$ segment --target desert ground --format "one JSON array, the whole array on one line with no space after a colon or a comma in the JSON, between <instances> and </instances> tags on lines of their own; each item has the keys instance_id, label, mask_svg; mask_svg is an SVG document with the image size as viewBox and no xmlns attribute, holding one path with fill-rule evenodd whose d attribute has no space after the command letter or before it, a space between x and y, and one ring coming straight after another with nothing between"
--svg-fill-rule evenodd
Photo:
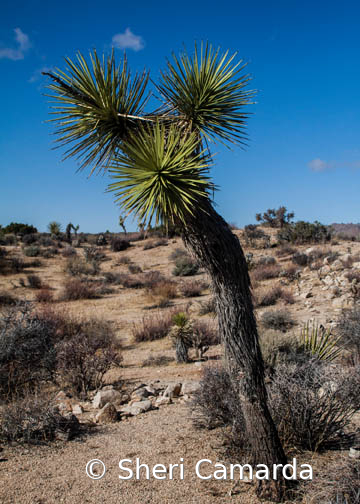
<instances>
[{"instance_id":1,"label":"desert ground","mask_svg":"<svg viewBox=\"0 0 360 504\"><path fill-rule=\"evenodd\" d=\"M183 246L180 236L167 239L149 237L144 240L134 241L128 249L115 253L108 244L95 247L102 257L99 261L99 271L92 277L100 293L95 299L64 300L63 285L71 277L65 266L71 256L63 252L70 246L63 243L56 253L37 257L38 263L22 271L0 276L0 292L16 300L28 300L39 310L45 307L83 319L97 317L110 323L121 346L122 361L120 367L112 369L105 376L105 389L121 391L122 399L116 406L118 416L116 422L94 421L100 409L93 406L95 391L90 392L87 398L79 398L65 391L59 397L59 389L49 387L47 393L64 411L75 413L80 423L89 426L86 433L69 441L60 439L47 443L29 444L17 442L1 443L0 462L0 502L5 504L96 503L193 503L258 502L253 484L244 481L232 491L232 481L197 479L194 469L198 460L224 461L220 429L198 429L193 426L189 404L205 367L218 365L222 358L222 344L211 345L201 360L196 357L194 349L189 350L190 362L177 364L172 339L168 336L152 341L135 341L134 332L144 319L161 316L171 310L186 311L190 320L200 320L216 327L216 317L210 313L201 315L203 306L212 298L210 280L202 268L193 276L173 276L174 262L170 255ZM292 251L278 245L263 249L260 244L246 243L242 230L234 230L248 256L260 338L269 338L265 352L271 352L271 338L279 334L279 330L263 327L264 312L284 309L292 320L291 327L285 328L282 337L298 336L304 324L312 319L336 332L336 323L343 309L350 308L357 302L356 274L360 274L360 242L336 239L326 244L295 245ZM177 476L172 480L120 480L119 460L138 458L147 465L179 463L182 457L186 475L182 481ZM167 300L163 291L144 287L134 288L106 281L106 273L122 274L131 279L141 278L154 270L173 283L178 291ZM328 466L348 457L349 449L318 453L296 450L291 452L302 463L312 464L315 478ZM87 462L93 459L103 460L107 473L99 480L90 480L85 471ZM5 245L6 257L20 257L30 264L35 259L23 255L24 244ZM145 397L137 392L146 385L152 392L146 396L151 403L147 411L134 410L133 404L143 401ZM194 296L184 297L182 286L190 281L202 287ZM307 265L297 264L292 259L295 253L314 257ZM83 259L83 249L95 245L89 241L72 248L78 257ZM27 279L29 275L39 276L41 286L30 288ZM311 498L299 491L296 500L307 504ZM341 365L347 365L349 355L344 351L338 359ZM279 290L269 302L265 296L275 288ZM275 233L266 228L273 245L276 241ZM353 419L355 426L359 424L359 412ZM38 293L45 291L44 300Z\"/></svg>"}]
</instances>

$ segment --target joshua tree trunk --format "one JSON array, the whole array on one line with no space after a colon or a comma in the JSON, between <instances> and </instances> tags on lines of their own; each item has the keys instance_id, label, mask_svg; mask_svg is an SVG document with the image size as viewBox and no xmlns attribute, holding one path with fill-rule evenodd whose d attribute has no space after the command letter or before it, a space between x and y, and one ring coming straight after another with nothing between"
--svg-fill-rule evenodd
<instances>
[{"instance_id":1,"label":"joshua tree trunk","mask_svg":"<svg viewBox=\"0 0 360 504\"><path fill-rule=\"evenodd\" d=\"M267 405L267 393L264 380L264 366L258 339L258 333L253 308L248 271L244 254L239 241L222 217L215 211L211 204L206 202L207 213L199 211L187 223L183 231L183 239L185 244L195 255L211 277L216 303L220 331L224 345L226 364L242 405L246 425L247 435L252 447L252 464L267 464L272 475L272 464L286 464L286 458L278 434ZM284 498L286 480L282 478L275 480L262 480L257 482L257 493L259 497L279 502Z\"/></svg>"},{"instance_id":2,"label":"joshua tree trunk","mask_svg":"<svg viewBox=\"0 0 360 504\"><path fill-rule=\"evenodd\" d=\"M188 353L188 347L186 343L182 337L178 337L177 336L175 345L176 347L176 362L179 363L185 363L189 362Z\"/></svg>"}]
</instances>

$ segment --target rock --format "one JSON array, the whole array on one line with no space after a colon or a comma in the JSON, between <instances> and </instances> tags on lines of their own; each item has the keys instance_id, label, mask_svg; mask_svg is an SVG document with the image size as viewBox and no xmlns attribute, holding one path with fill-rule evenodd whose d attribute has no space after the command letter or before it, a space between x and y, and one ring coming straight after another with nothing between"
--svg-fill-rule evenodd
<instances>
[{"instance_id":1,"label":"rock","mask_svg":"<svg viewBox=\"0 0 360 504\"><path fill-rule=\"evenodd\" d=\"M121 412L125 414L129 414L133 416L140 415L138 414L144 413L152 409L154 407L153 406L150 400L145 400L147 401L143 401L135 402L130 405L125 406L121 408Z\"/></svg>"},{"instance_id":2,"label":"rock","mask_svg":"<svg viewBox=\"0 0 360 504\"><path fill-rule=\"evenodd\" d=\"M349 456L350 458L359 459L360 457L360 449L352 448L350 448L349 452Z\"/></svg>"},{"instance_id":3,"label":"rock","mask_svg":"<svg viewBox=\"0 0 360 504\"><path fill-rule=\"evenodd\" d=\"M107 403L112 403L116 405L117 405L121 404L122 398L122 394L116 390L115 389L112 389L108 390L102 390L98 391L93 400L92 404L94 408L101 408Z\"/></svg>"},{"instance_id":4,"label":"rock","mask_svg":"<svg viewBox=\"0 0 360 504\"><path fill-rule=\"evenodd\" d=\"M55 401L56 403L63 402L63 401L68 399L70 397L63 391L59 391L57 395L55 397Z\"/></svg>"},{"instance_id":5,"label":"rock","mask_svg":"<svg viewBox=\"0 0 360 504\"><path fill-rule=\"evenodd\" d=\"M331 270L330 266L326 265L324 265L324 266L320 268L319 273L322 275L326 275L330 273L331 271Z\"/></svg>"},{"instance_id":6,"label":"rock","mask_svg":"<svg viewBox=\"0 0 360 504\"><path fill-rule=\"evenodd\" d=\"M70 399L65 399L64 401L60 402L57 403L57 407L61 414L62 413L68 413L73 411L73 407L72 403Z\"/></svg>"},{"instance_id":7,"label":"rock","mask_svg":"<svg viewBox=\"0 0 360 504\"><path fill-rule=\"evenodd\" d=\"M55 438L61 440L65 441L69 441L79 433L80 429L80 424L76 416L71 413L66 413L68 414L62 415L58 418L57 427L55 431Z\"/></svg>"},{"instance_id":8,"label":"rock","mask_svg":"<svg viewBox=\"0 0 360 504\"><path fill-rule=\"evenodd\" d=\"M180 394L182 385L180 384L182 383L177 383L175 384L169 384L164 392L163 397L171 397L169 398L178 397Z\"/></svg>"},{"instance_id":9,"label":"rock","mask_svg":"<svg viewBox=\"0 0 360 504\"><path fill-rule=\"evenodd\" d=\"M352 257L350 253L348 253L344 254L341 258L341 260L343 263L346 262L350 261Z\"/></svg>"},{"instance_id":10,"label":"rock","mask_svg":"<svg viewBox=\"0 0 360 504\"><path fill-rule=\"evenodd\" d=\"M167 405L172 403L172 401L170 397L163 397L161 396L157 398L155 404L157 406Z\"/></svg>"},{"instance_id":11,"label":"rock","mask_svg":"<svg viewBox=\"0 0 360 504\"><path fill-rule=\"evenodd\" d=\"M315 247L311 247L307 249L306 248L305 253L308 255L312 254L316 249L315 248Z\"/></svg>"},{"instance_id":12,"label":"rock","mask_svg":"<svg viewBox=\"0 0 360 504\"><path fill-rule=\"evenodd\" d=\"M95 418L95 422L105 424L112 423L116 422L119 418L118 412L117 411L115 407L112 403L109 402L96 414Z\"/></svg>"},{"instance_id":13,"label":"rock","mask_svg":"<svg viewBox=\"0 0 360 504\"><path fill-rule=\"evenodd\" d=\"M339 271L343 270L344 266L341 260L337 259L331 265L331 269L334 271Z\"/></svg>"},{"instance_id":14,"label":"rock","mask_svg":"<svg viewBox=\"0 0 360 504\"><path fill-rule=\"evenodd\" d=\"M195 381L190 381L182 384L181 391L181 395L190 395L195 393L199 388L199 382Z\"/></svg>"},{"instance_id":15,"label":"rock","mask_svg":"<svg viewBox=\"0 0 360 504\"><path fill-rule=\"evenodd\" d=\"M143 399L148 397L152 395L145 387L143 388L138 389L131 394L131 399L134 400L142 401Z\"/></svg>"},{"instance_id":16,"label":"rock","mask_svg":"<svg viewBox=\"0 0 360 504\"><path fill-rule=\"evenodd\" d=\"M84 411L83 407L79 404L74 404L76 405L73 405L72 409L72 413L76 415L80 415L80 414L84 413Z\"/></svg>"}]
</instances>

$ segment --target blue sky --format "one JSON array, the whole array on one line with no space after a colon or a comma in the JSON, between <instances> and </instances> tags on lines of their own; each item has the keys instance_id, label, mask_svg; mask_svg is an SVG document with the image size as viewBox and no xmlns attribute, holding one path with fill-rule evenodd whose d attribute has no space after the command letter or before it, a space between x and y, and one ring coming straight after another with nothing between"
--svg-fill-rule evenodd
<instances>
[{"instance_id":1,"label":"blue sky","mask_svg":"<svg viewBox=\"0 0 360 504\"><path fill-rule=\"evenodd\" d=\"M107 175L88 178L86 172L76 172L77 166L74 160L62 161L62 151L53 149L53 127L46 122L49 117L49 104L44 96L46 80L41 75L41 70L64 66L63 56L74 57L78 50L87 55L91 49L109 52L114 45L119 59L125 47L131 68L135 70L149 69L155 82L172 51L179 52L184 45L191 51L195 40L207 40L216 46L238 52L240 57L248 61L253 80L250 87L258 90L257 104L252 106L248 130L250 141L247 150L236 149L232 151L217 146L213 179L222 188L216 195L217 210L229 221L242 225L255 221L254 213L283 205L294 211L296 218L327 223L336 222L360 222L360 127L360 4L356 1L260 1L254 2L228 1L146 1L128 2L108 0L104 2L79 0L70 2L20 1L13 3L6 0L1 9L0 28L0 86L1 106L0 129L0 224L5 225L11 221L29 222L44 232L48 221L57 220L65 226L70 221L79 225L82 232L118 231L118 209L114 204L112 195L104 192L109 181Z\"/></svg>"}]
</instances>

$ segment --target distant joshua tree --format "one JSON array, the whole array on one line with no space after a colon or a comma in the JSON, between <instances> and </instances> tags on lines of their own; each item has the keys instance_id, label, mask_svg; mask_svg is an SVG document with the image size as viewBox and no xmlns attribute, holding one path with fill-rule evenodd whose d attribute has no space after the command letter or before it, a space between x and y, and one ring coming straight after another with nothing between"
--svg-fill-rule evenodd
<instances>
[{"instance_id":1,"label":"distant joshua tree","mask_svg":"<svg viewBox=\"0 0 360 504\"><path fill-rule=\"evenodd\" d=\"M256 220L269 226L275 228L282 228L291 222L294 217L294 212L287 212L286 206L281 206L277 209L269 209L265 212L263 214L259 213L256 214Z\"/></svg>"},{"instance_id":2,"label":"distant joshua tree","mask_svg":"<svg viewBox=\"0 0 360 504\"><path fill-rule=\"evenodd\" d=\"M127 218L122 215L120 215L119 218L119 225L123 230L126 235L127 233L127 231L125 225L125 219Z\"/></svg>"},{"instance_id":3,"label":"distant joshua tree","mask_svg":"<svg viewBox=\"0 0 360 504\"><path fill-rule=\"evenodd\" d=\"M51 221L48 225L47 227L50 234L55 236L59 236L61 232L61 227L62 227L60 223L56 221Z\"/></svg>"}]
</instances>

